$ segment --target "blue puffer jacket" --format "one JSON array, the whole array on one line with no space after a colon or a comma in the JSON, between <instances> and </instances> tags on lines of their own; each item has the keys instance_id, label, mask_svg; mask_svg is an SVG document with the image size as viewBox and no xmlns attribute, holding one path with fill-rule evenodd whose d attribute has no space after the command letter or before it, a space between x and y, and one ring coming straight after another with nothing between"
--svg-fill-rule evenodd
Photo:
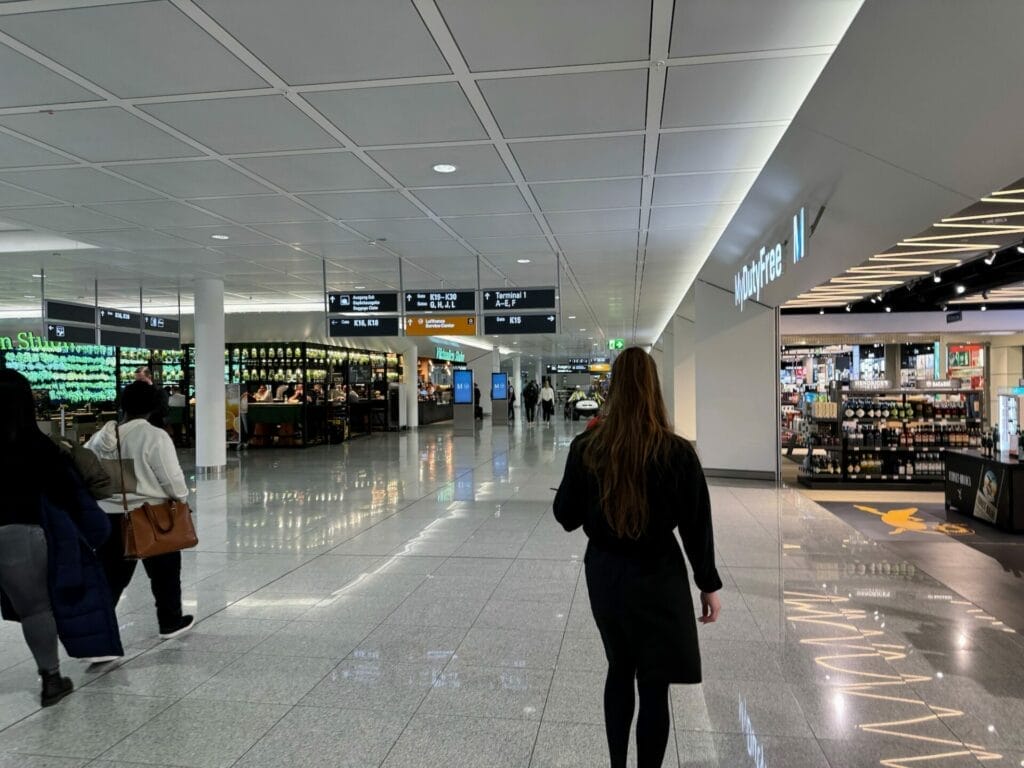
<instances>
[{"instance_id":1,"label":"blue puffer jacket","mask_svg":"<svg viewBox=\"0 0 1024 768\"><path fill-rule=\"evenodd\" d=\"M46 535L48 550L49 587L52 608L60 639L69 655L78 658L123 654L114 607L102 565L94 551L110 536L110 525L107 515L101 510L69 463L64 463L59 469L74 492L74 503L58 504L45 493L42 498L41 523ZM8 599L3 595L2 614L5 619L18 620Z\"/></svg>"}]
</instances>

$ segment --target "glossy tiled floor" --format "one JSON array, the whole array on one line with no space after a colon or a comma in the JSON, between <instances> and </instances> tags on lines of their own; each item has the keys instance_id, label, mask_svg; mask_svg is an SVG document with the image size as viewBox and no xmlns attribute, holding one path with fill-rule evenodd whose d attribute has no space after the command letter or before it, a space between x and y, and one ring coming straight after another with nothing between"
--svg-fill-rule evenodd
<instances>
[{"instance_id":1,"label":"glossy tiled floor","mask_svg":"<svg viewBox=\"0 0 1024 768\"><path fill-rule=\"evenodd\" d=\"M381 435L330 448L244 455L225 480L200 481L196 490L201 546L185 556L186 600L202 620L190 635L160 644L145 580L140 574L118 610L130 657L101 671L66 663L80 690L59 706L41 713L36 706L34 668L12 624L0 631L0 767L20 768L106 766L428 768L599 767L606 764L601 708L604 660L580 575L583 535L564 535L548 508L575 425L559 423L454 439L446 427L427 428L414 435ZM706 678L702 686L673 688L673 739L665 765L792 768L1015 766L1024 764L1024 646L1022 638L879 543L869 540L796 491L718 486L712 488L725 608L720 624L701 628Z\"/></svg>"}]
</instances>

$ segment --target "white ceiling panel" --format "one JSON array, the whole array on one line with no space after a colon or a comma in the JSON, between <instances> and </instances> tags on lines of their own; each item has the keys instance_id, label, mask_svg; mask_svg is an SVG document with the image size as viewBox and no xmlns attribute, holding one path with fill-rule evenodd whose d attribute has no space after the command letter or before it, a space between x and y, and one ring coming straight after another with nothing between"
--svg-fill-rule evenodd
<instances>
[{"instance_id":1,"label":"white ceiling panel","mask_svg":"<svg viewBox=\"0 0 1024 768\"><path fill-rule=\"evenodd\" d=\"M413 4L405 0L345 0L344 4L333 0L290 0L286 4L276 0L195 0L200 6L290 84L304 84L368 80L420 75L446 74L450 71Z\"/></svg>"},{"instance_id":2,"label":"white ceiling panel","mask_svg":"<svg viewBox=\"0 0 1024 768\"><path fill-rule=\"evenodd\" d=\"M193 200L194 204L236 222L246 224L272 222L297 222L318 220L321 216L283 195L263 195L259 196L214 198L203 200Z\"/></svg>"},{"instance_id":3,"label":"white ceiling panel","mask_svg":"<svg viewBox=\"0 0 1024 768\"><path fill-rule=\"evenodd\" d=\"M579 179L626 176L640 176L643 171L644 137L640 135L534 142L517 142L509 145L527 181L543 181L565 179Z\"/></svg>"},{"instance_id":4,"label":"white ceiling panel","mask_svg":"<svg viewBox=\"0 0 1024 768\"><path fill-rule=\"evenodd\" d=\"M117 107L57 111L51 114L39 113L11 115L0 117L0 123L17 132L92 162L170 158L197 156L199 152L161 130Z\"/></svg>"},{"instance_id":5,"label":"white ceiling panel","mask_svg":"<svg viewBox=\"0 0 1024 768\"><path fill-rule=\"evenodd\" d=\"M352 228L372 239L378 240L385 239L389 241L415 241L437 239L447 239L451 236L430 219L390 219L371 221L356 221L348 223Z\"/></svg>"},{"instance_id":6,"label":"white ceiling panel","mask_svg":"<svg viewBox=\"0 0 1024 768\"><path fill-rule=\"evenodd\" d=\"M0 174L0 181L6 181L72 203L84 203L150 200L161 197L159 194L91 168L83 167L21 171Z\"/></svg>"},{"instance_id":7,"label":"white ceiling panel","mask_svg":"<svg viewBox=\"0 0 1024 768\"><path fill-rule=\"evenodd\" d=\"M481 144L449 147L407 148L372 151L369 155L402 184L409 187L426 187L464 185L509 182L511 178L505 166L492 144ZM457 171L450 173L439 173L432 169L437 164L455 164Z\"/></svg>"},{"instance_id":8,"label":"white ceiling panel","mask_svg":"<svg viewBox=\"0 0 1024 768\"><path fill-rule=\"evenodd\" d=\"M161 1L134 3L15 15L0 18L0 29L22 42L115 94L124 98L266 87L266 83L170 3Z\"/></svg>"},{"instance_id":9,"label":"white ceiling panel","mask_svg":"<svg viewBox=\"0 0 1024 768\"><path fill-rule=\"evenodd\" d=\"M628 70L502 79L481 81L479 85L504 135L510 138L535 137L637 130L644 128L646 97L647 69Z\"/></svg>"},{"instance_id":10,"label":"white ceiling panel","mask_svg":"<svg viewBox=\"0 0 1024 768\"><path fill-rule=\"evenodd\" d=\"M244 245L272 243L271 239L254 232L243 227L225 225L210 227L165 227L160 229L163 232L200 245L213 247L222 245L227 242L237 245ZM228 241L212 238L214 234L228 236Z\"/></svg>"},{"instance_id":11,"label":"white ceiling panel","mask_svg":"<svg viewBox=\"0 0 1024 768\"><path fill-rule=\"evenodd\" d=\"M11 207L41 205L54 205L56 201L33 192L23 190L4 184L0 183L0 207Z\"/></svg>"},{"instance_id":12,"label":"white ceiling panel","mask_svg":"<svg viewBox=\"0 0 1024 768\"><path fill-rule=\"evenodd\" d=\"M455 258L461 261L468 258L474 261L476 257L456 240L452 239L445 240L441 239L432 241L410 242L402 242L388 243L388 248L407 258L431 260Z\"/></svg>"},{"instance_id":13,"label":"white ceiling panel","mask_svg":"<svg viewBox=\"0 0 1024 768\"><path fill-rule=\"evenodd\" d=\"M388 191L332 193L303 195L302 199L334 218L341 219L414 218L423 216L423 211L409 201L397 191Z\"/></svg>"},{"instance_id":14,"label":"white ceiling panel","mask_svg":"<svg viewBox=\"0 0 1024 768\"><path fill-rule=\"evenodd\" d=\"M651 209L650 229L670 229L684 227L711 227L726 226L736 208L736 204L703 204L701 205L673 206L660 207Z\"/></svg>"},{"instance_id":15,"label":"white ceiling panel","mask_svg":"<svg viewBox=\"0 0 1024 768\"><path fill-rule=\"evenodd\" d=\"M785 126L766 127L742 128L664 133L660 137L656 170L657 174L732 170L760 170L785 132Z\"/></svg>"},{"instance_id":16,"label":"white ceiling panel","mask_svg":"<svg viewBox=\"0 0 1024 768\"><path fill-rule=\"evenodd\" d=\"M625 258L635 259L638 243L638 232L621 231L596 234L561 234L557 238L560 247L567 256L573 257L580 254L608 254L621 255Z\"/></svg>"},{"instance_id":17,"label":"white ceiling panel","mask_svg":"<svg viewBox=\"0 0 1024 768\"><path fill-rule=\"evenodd\" d=\"M659 205L729 202L737 203L741 201L749 189L757 175L754 171L674 176L664 176L656 178L653 195L653 205Z\"/></svg>"},{"instance_id":18,"label":"white ceiling panel","mask_svg":"<svg viewBox=\"0 0 1024 768\"><path fill-rule=\"evenodd\" d=\"M201 226L216 226L222 223L220 219L174 201L153 201L149 202L97 204L89 206L95 210L124 219L146 227Z\"/></svg>"},{"instance_id":19,"label":"white ceiling panel","mask_svg":"<svg viewBox=\"0 0 1024 768\"><path fill-rule=\"evenodd\" d=\"M290 192L301 192L370 189L387 187L387 183L352 154L347 152L318 153L238 159L237 163L267 180Z\"/></svg>"},{"instance_id":20,"label":"white ceiling panel","mask_svg":"<svg viewBox=\"0 0 1024 768\"><path fill-rule=\"evenodd\" d=\"M863 0L782 0L774 3L761 0L676 0L672 30L670 56L683 57L832 45L838 44Z\"/></svg>"},{"instance_id":21,"label":"white ceiling panel","mask_svg":"<svg viewBox=\"0 0 1024 768\"><path fill-rule=\"evenodd\" d=\"M587 233L618 230L636 230L639 225L639 208L593 211L556 213L545 213L553 234L574 233Z\"/></svg>"},{"instance_id":22,"label":"white ceiling panel","mask_svg":"<svg viewBox=\"0 0 1024 768\"><path fill-rule=\"evenodd\" d=\"M709 230L703 227L692 226L689 227L658 231L652 231L648 233L646 253L648 257L666 256L664 257L678 256L690 252L695 245L705 242L710 238L714 239L721 229ZM706 251L703 256L707 255Z\"/></svg>"},{"instance_id":23,"label":"white ceiling panel","mask_svg":"<svg viewBox=\"0 0 1024 768\"><path fill-rule=\"evenodd\" d=\"M621 180L569 182L561 182L531 185L531 190L538 203L546 211L567 211L612 208L638 207L641 203L641 179L627 179Z\"/></svg>"},{"instance_id":24,"label":"white ceiling panel","mask_svg":"<svg viewBox=\"0 0 1024 768\"><path fill-rule=\"evenodd\" d=\"M285 242L298 244L311 243L336 243L362 239L358 235L343 229L329 222L308 222L300 223L260 224L253 227L259 231L272 237Z\"/></svg>"},{"instance_id":25,"label":"white ceiling panel","mask_svg":"<svg viewBox=\"0 0 1024 768\"><path fill-rule=\"evenodd\" d=\"M97 245L128 250L181 248L187 244L179 239L148 230L138 229L128 229L119 231L84 233L78 237L84 240ZM131 254L126 255L131 258L136 258Z\"/></svg>"},{"instance_id":26,"label":"white ceiling panel","mask_svg":"<svg viewBox=\"0 0 1024 768\"><path fill-rule=\"evenodd\" d=\"M458 83L433 83L429 84L350 89L306 94L307 100L356 143L363 146L403 144L486 139L487 135Z\"/></svg>"},{"instance_id":27,"label":"white ceiling panel","mask_svg":"<svg viewBox=\"0 0 1024 768\"><path fill-rule=\"evenodd\" d=\"M67 158L5 133L0 132L0 168L13 168L31 166L60 165L70 162Z\"/></svg>"},{"instance_id":28,"label":"white ceiling panel","mask_svg":"<svg viewBox=\"0 0 1024 768\"><path fill-rule=\"evenodd\" d=\"M113 171L141 182L172 196L181 198L211 196L256 194L270 192L269 188L220 162L213 160L121 165L110 167Z\"/></svg>"},{"instance_id":29,"label":"white ceiling panel","mask_svg":"<svg viewBox=\"0 0 1024 768\"><path fill-rule=\"evenodd\" d=\"M32 208L4 210L3 217L20 221L38 227L58 232L65 232L95 230L105 230L128 226L124 222L81 207L63 206L55 207L48 206Z\"/></svg>"},{"instance_id":30,"label":"white ceiling panel","mask_svg":"<svg viewBox=\"0 0 1024 768\"><path fill-rule=\"evenodd\" d=\"M144 107L145 111L185 134L223 154L229 154L337 147L338 143L299 109L282 96L267 95L236 98L153 104Z\"/></svg>"},{"instance_id":31,"label":"white ceiling panel","mask_svg":"<svg viewBox=\"0 0 1024 768\"><path fill-rule=\"evenodd\" d=\"M651 0L529 0L438 0L437 4L472 71L504 70L642 60L649 58Z\"/></svg>"},{"instance_id":32,"label":"white ceiling panel","mask_svg":"<svg viewBox=\"0 0 1024 768\"><path fill-rule=\"evenodd\" d=\"M483 255L519 254L523 255L540 254L551 255L553 252L546 238L542 237L497 237L495 238L473 238L468 240L469 244Z\"/></svg>"},{"instance_id":33,"label":"white ceiling panel","mask_svg":"<svg viewBox=\"0 0 1024 768\"><path fill-rule=\"evenodd\" d=\"M0 78L0 108L94 101L98 99L96 95L23 55L4 45L0 45L0 70L3 74Z\"/></svg>"},{"instance_id":34,"label":"white ceiling panel","mask_svg":"<svg viewBox=\"0 0 1024 768\"><path fill-rule=\"evenodd\" d=\"M794 116L828 59L828 55L816 55L746 61L739 61L670 67L667 76L662 121L662 127L690 127L787 120Z\"/></svg>"},{"instance_id":35,"label":"white ceiling panel","mask_svg":"<svg viewBox=\"0 0 1024 768\"><path fill-rule=\"evenodd\" d=\"M534 216L527 214L507 214L503 215L472 216L449 218L444 220L450 227L464 237L476 237L530 235L541 236L543 233Z\"/></svg>"},{"instance_id":36,"label":"white ceiling panel","mask_svg":"<svg viewBox=\"0 0 1024 768\"><path fill-rule=\"evenodd\" d=\"M232 241L229 245L217 246L216 250L228 259L243 259L253 261L271 261L287 263L297 259L304 259L319 265L320 261L314 257L307 255L300 251L296 251L293 247L280 245L248 245Z\"/></svg>"},{"instance_id":37,"label":"white ceiling panel","mask_svg":"<svg viewBox=\"0 0 1024 768\"><path fill-rule=\"evenodd\" d=\"M439 216L526 212L529 208L516 186L511 185L441 189L419 189L414 191L415 195Z\"/></svg>"}]
</instances>

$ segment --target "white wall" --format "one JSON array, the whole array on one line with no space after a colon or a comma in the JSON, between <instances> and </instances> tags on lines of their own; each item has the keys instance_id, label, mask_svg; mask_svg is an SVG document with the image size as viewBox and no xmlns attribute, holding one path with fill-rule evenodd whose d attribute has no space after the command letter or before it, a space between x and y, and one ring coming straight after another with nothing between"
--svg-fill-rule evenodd
<instances>
[{"instance_id":1,"label":"white wall","mask_svg":"<svg viewBox=\"0 0 1024 768\"><path fill-rule=\"evenodd\" d=\"M671 415L676 432L691 441L697 440L696 373L696 352L695 323L692 319L677 315L673 321L674 325L673 339L675 348L674 355L673 387L674 391L674 409Z\"/></svg>"},{"instance_id":2,"label":"white wall","mask_svg":"<svg viewBox=\"0 0 1024 768\"><path fill-rule=\"evenodd\" d=\"M697 448L704 467L712 474L775 479L780 461L777 434L777 376L778 344L776 336L775 311L752 302L746 303L742 312L734 305L733 293L699 280L696 287L695 363L696 371L696 420Z\"/></svg>"}]
</instances>

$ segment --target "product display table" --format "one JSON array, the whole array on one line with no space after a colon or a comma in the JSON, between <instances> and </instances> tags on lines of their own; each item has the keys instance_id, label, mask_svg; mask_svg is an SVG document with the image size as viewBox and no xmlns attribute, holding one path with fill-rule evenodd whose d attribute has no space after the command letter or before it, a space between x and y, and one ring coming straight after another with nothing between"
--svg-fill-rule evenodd
<instances>
[{"instance_id":1,"label":"product display table","mask_svg":"<svg viewBox=\"0 0 1024 768\"><path fill-rule=\"evenodd\" d=\"M947 509L955 509L959 512L991 523L1001 530L1013 532L1024 532L1024 463L1005 454L986 456L975 450L948 450L945 455L945 505Z\"/></svg>"}]
</instances>

